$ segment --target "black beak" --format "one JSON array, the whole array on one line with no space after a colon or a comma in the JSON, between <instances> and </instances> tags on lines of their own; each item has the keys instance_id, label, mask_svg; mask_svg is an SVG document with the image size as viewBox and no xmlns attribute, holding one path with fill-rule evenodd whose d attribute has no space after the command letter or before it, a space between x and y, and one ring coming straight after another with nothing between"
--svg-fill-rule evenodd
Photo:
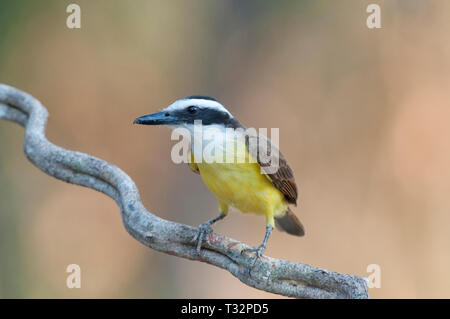
<instances>
[{"instance_id":1,"label":"black beak","mask_svg":"<svg viewBox=\"0 0 450 319\"><path fill-rule=\"evenodd\" d=\"M176 117L172 116L169 112L163 111L159 112L142 116L135 119L133 123L133 124L152 125L160 125L175 124L180 120Z\"/></svg>"}]
</instances>

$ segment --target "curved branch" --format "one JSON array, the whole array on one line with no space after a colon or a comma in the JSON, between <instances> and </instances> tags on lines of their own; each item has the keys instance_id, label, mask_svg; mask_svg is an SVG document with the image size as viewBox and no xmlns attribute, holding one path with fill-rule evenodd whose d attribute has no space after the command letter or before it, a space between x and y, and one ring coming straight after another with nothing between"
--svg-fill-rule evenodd
<instances>
[{"instance_id":1,"label":"curved branch","mask_svg":"<svg viewBox=\"0 0 450 319\"><path fill-rule=\"evenodd\" d=\"M127 231L137 240L148 247L165 253L192 260L197 260L219 267L228 271L244 283L258 289L286 296L302 298L369 298L366 280L358 276L337 273L303 264L263 256L249 272L252 256L241 252L249 246L236 240L214 233L209 236L209 244L205 243L201 252L197 253L192 240L196 232L196 228L162 219L148 212L142 204L137 187L131 178L118 167L98 158L79 152L67 150L51 143L44 137L48 113L46 109L40 102L30 95L10 86L0 84L0 117L17 123L26 127L25 136L24 151L29 160L40 169L50 175L67 182L91 188L101 192L114 199L120 208L123 223Z\"/></svg>"}]
</instances>

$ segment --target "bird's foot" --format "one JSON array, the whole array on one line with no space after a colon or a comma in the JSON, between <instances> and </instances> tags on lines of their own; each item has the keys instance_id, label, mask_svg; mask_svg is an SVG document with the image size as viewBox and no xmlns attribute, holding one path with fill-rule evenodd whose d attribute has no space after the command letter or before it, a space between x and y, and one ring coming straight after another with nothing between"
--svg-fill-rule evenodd
<instances>
[{"instance_id":1,"label":"bird's foot","mask_svg":"<svg viewBox=\"0 0 450 319\"><path fill-rule=\"evenodd\" d=\"M262 257L264 253L266 248L265 245L260 245L259 247L247 248L242 251L242 252L251 251L249 252L254 252L255 254L252 260L251 265L251 269L255 265L256 261Z\"/></svg>"},{"instance_id":2,"label":"bird's foot","mask_svg":"<svg viewBox=\"0 0 450 319\"><path fill-rule=\"evenodd\" d=\"M202 223L204 224L199 225L197 232L192 240L194 243L197 242L197 246L196 249L197 253L200 253L201 247L202 244L205 239L208 244L209 244L209 235L212 231L211 224L208 222Z\"/></svg>"}]
</instances>

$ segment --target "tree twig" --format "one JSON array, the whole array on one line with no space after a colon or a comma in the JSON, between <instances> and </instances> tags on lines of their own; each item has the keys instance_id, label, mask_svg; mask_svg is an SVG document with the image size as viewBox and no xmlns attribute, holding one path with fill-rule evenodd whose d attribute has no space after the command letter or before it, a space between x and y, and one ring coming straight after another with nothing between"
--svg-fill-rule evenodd
<instances>
[{"instance_id":1,"label":"tree twig","mask_svg":"<svg viewBox=\"0 0 450 319\"><path fill-rule=\"evenodd\" d=\"M299 263L263 256L249 272L252 256L241 252L249 246L236 240L214 233L209 236L209 244L205 243L199 255L192 241L196 228L162 219L146 210L141 201L137 187L131 178L119 168L101 159L82 153L65 149L50 143L45 136L45 131L48 115L46 108L32 96L17 89L0 83L0 117L18 123L26 128L25 134L24 151L29 160L40 169L50 175L64 181L94 189L101 192L114 199L120 209L123 222L126 229L136 240L153 249L183 258L205 262L228 271L244 283L258 289L286 296L302 298L368 298L368 290L366 280L357 276L339 273Z\"/></svg>"}]
</instances>

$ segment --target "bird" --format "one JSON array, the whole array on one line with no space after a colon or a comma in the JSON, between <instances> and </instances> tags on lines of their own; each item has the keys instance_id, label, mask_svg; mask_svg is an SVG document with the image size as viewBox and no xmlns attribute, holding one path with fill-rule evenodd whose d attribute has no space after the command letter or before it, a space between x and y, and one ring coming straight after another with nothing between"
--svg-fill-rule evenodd
<instances>
[{"instance_id":1,"label":"bird","mask_svg":"<svg viewBox=\"0 0 450 319\"><path fill-rule=\"evenodd\" d=\"M183 130L182 135L189 138L189 151L187 164L193 172L200 175L204 183L217 199L219 210L219 215L199 225L198 229L192 240L196 246L196 252L200 253L203 242L209 242L208 238L212 231L212 225L228 215L229 207L233 207L244 213L251 213L264 216L266 223L266 231L263 241L259 246L245 249L254 253L253 264L264 254L268 240L275 227L289 234L301 237L305 234L304 226L290 208L291 205L297 206L298 193L294 175L285 158L267 137L257 133L245 135L247 128L243 125L217 100L207 96L193 95L177 100L161 111L136 118L133 123L144 125L166 125L175 130ZM267 165L267 161L263 161L261 155L263 150L270 149L269 158L278 164L275 170ZM205 153L205 144L214 146L215 151L211 160L207 160ZM233 154L226 160L214 160L220 151Z\"/></svg>"}]
</instances>

